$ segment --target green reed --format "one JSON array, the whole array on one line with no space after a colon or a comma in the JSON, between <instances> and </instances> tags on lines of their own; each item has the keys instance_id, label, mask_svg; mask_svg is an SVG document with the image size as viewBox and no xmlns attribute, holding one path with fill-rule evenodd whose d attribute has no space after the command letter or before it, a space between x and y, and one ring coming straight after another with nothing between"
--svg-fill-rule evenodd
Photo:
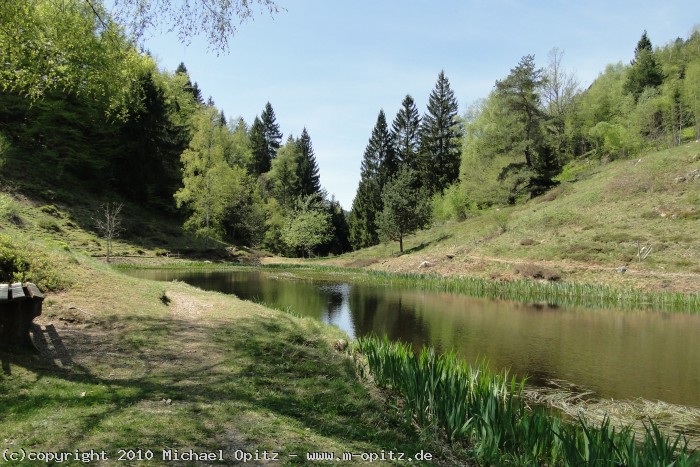
<instances>
[{"instance_id":1,"label":"green reed","mask_svg":"<svg viewBox=\"0 0 700 467\"><path fill-rule=\"evenodd\" d=\"M630 309L652 309L662 311L690 312L695 313L700 312L700 293L688 294L673 292L646 291L631 289L619 289L601 285L559 282L538 282L527 280L500 282L481 278L467 277L448 277L407 273L389 273L378 271L370 271L365 276L357 279L394 286L405 287L438 292L457 293L481 298L504 299L525 302L545 303L565 306L610 307Z\"/></svg>"},{"instance_id":2,"label":"green reed","mask_svg":"<svg viewBox=\"0 0 700 467\"><path fill-rule=\"evenodd\" d=\"M582 416L574 422L567 421L543 407L529 408L523 397L524 381L509 376L508 372L498 373L491 371L483 361L475 368L468 365L453 353L438 355L431 349L425 347L417 354L406 344L385 338L367 337L358 339L355 344L356 356L362 373L368 372L378 386L389 388L401 397L406 416L423 428L428 428L441 433L453 444L468 447L477 459L488 464L589 466L700 465L700 453L690 453L684 436L679 434L675 439L663 434L655 423L650 421L639 441L629 426L616 430L607 418L599 425L590 425Z\"/></svg>"}]
</instances>

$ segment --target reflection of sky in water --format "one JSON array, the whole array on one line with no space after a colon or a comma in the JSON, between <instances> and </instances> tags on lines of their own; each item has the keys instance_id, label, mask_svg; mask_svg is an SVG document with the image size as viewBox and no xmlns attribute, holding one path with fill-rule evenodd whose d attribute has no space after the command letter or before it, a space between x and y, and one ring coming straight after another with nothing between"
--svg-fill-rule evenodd
<instances>
[{"instance_id":1,"label":"reflection of sky in water","mask_svg":"<svg viewBox=\"0 0 700 467\"><path fill-rule=\"evenodd\" d=\"M139 277L161 280L179 279L201 288L234 294L243 299L259 301L337 326L353 338L373 333L409 343L416 349L429 344L439 351L453 350L471 364L485 358L494 370L508 369L520 376L529 375L531 382L544 384L551 379L564 380L602 396L618 399L644 398L700 407L700 315L611 310L600 310L526 305L500 300L475 299L464 296L367 285L301 279L287 273L267 274L263 272L250 272L149 270L128 272Z\"/></svg>"},{"instance_id":2,"label":"reflection of sky in water","mask_svg":"<svg viewBox=\"0 0 700 467\"><path fill-rule=\"evenodd\" d=\"M351 288L350 284L343 283L341 284L324 284L319 287L319 291L324 295L329 294L329 299L321 321L335 326L346 332L352 340L356 337L354 326L351 315L349 301L349 296Z\"/></svg>"}]
</instances>

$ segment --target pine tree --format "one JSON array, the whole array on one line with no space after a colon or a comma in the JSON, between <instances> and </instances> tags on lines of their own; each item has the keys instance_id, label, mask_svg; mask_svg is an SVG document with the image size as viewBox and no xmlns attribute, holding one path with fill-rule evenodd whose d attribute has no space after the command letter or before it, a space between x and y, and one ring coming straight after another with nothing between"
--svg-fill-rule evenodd
<instances>
[{"instance_id":1,"label":"pine tree","mask_svg":"<svg viewBox=\"0 0 700 467\"><path fill-rule=\"evenodd\" d=\"M400 165L404 165L412 169L417 170L418 166L417 156L420 142L419 139L420 121L421 121L418 110L412 97L408 94L402 102L402 106L395 118L392 125L392 134L398 160Z\"/></svg>"},{"instance_id":2,"label":"pine tree","mask_svg":"<svg viewBox=\"0 0 700 467\"><path fill-rule=\"evenodd\" d=\"M304 126L301 136L297 141L301 156L297 168L297 174L300 186L300 195L307 196L321 192L320 178L319 171L316 160L310 137Z\"/></svg>"},{"instance_id":3,"label":"pine tree","mask_svg":"<svg viewBox=\"0 0 700 467\"><path fill-rule=\"evenodd\" d=\"M421 148L419 158L419 169L422 176L423 182L431 194L442 192L459 178L460 152L462 129L458 117L458 103L443 71L441 71L434 89L429 97L428 112L423 118L420 132Z\"/></svg>"},{"instance_id":4,"label":"pine tree","mask_svg":"<svg viewBox=\"0 0 700 467\"><path fill-rule=\"evenodd\" d=\"M425 188L419 188L418 173L404 165L388 182L382 195L383 209L377 220L380 238L399 241L400 251L403 254L403 241L406 236L426 226L430 221L432 209L429 196Z\"/></svg>"},{"instance_id":5,"label":"pine tree","mask_svg":"<svg viewBox=\"0 0 700 467\"><path fill-rule=\"evenodd\" d=\"M528 55L523 58L504 80L497 81L495 93L501 104L501 109L507 116L509 123L502 133L502 140L508 153L512 155L515 161L503 168L498 179L511 185L510 190L509 202L513 204L522 193L529 193L531 197L537 196L556 184L552 178L559 173L560 168L554 149L548 145L544 133L544 126L547 122L543 111L539 92L544 82L543 69L535 69L534 56Z\"/></svg>"},{"instance_id":6,"label":"pine tree","mask_svg":"<svg viewBox=\"0 0 700 467\"><path fill-rule=\"evenodd\" d=\"M648 37L645 30L635 49L635 57L631 64L625 85L625 91L632 94L636 101L647 87L655 88L663 83L664 77L663 72L660 65L656 59L651 42Z\"/></svg>"},{"instance_id":7,"label":"pine tree","mask_svg":"<svg viewBox=\"0 0 700 467\"><path fill-rule=\"evenodd\" d=\"M201 92L197 83L192 84L189 74L184 62L181 62L178 66L175 73L178 74L183 74L188 77L185 85L184 90L191 94L196 102L199 104L203 104L203 100Z\"/></svg>"},{"instance_id":8,"label":"pine tree","mask_svg":"<svg viewBox=\"0 0 700 467\"><path fill-rule=\"evenodd\" d=\"M380 110L376 123L365 151L361 167L361 179L356 196L353 202L352 213L350 219L350 230L351 242L355 248L361 248L377 244L379 240L376 224L376 217L382 209L381 194L385 183L396 172L398 165L391 135L389 133L384 112Z\"/></svg>"},{"instance_id":9,"label":"pine tree","mask_svg":"<svg viewBox=\"0 0 700 467\"><path fill-rule=\"evenodd\" d=\"M264 130L264 135L267 146L268 159L272 160L277 156L277 151L280 147L283 136L276 121L275 113L270 103L268 101L261 115L261 119Z\"/></svg>"},{"instance_id":10,"label":"pine tree","mask_svg":"<svg viewBox=\"0 0 700 467\"><path fill-rule=\"evenodd\" d=\"M268 147L265 137L264 126L260 118L256 116L250 130L250 137L251 161L249 169L249 173L255 176L258 176L269 171L271 167L271 160L269 156Z\"/></svg>"}]
</instances>

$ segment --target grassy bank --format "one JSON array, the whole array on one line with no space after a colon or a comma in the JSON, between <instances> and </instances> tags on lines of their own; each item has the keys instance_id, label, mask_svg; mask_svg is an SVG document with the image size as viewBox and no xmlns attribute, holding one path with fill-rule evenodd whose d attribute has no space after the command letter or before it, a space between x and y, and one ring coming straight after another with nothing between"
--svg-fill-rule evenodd
<instances>
[{"instance_id":1,"label":"grassy bank","mask_svg":"<svg viewBox=\"0 0 700 467\"><path fill-rule=\"evenodd\" d=\"M449 464L439 446L421 439L405 421L386 410L383 400L356 379L354 362L333 348L336 340L343 337L339 331L312 320L298 318L222 294L204 292L181 283L160 283L131 279L104 268L90 259L77 257L78 265L67 272L74 277L71 289L48 296L35 338L41 349L41 355L2 352L3 373L0 379L0 415L4 444L12 450L50 451L105 450L114 463L122 449L152 450L156 457L143 465L156 464L164 448L202 452L223 452L224 461L214 464L230 465L241 452L278 452L282 465L319 464L302 459L306 452L378 452L391 450L409 453L428 451ZM28 461L16 465L34 465Z\"/></svg>"},{"instance_id":2,"label":"grassy bank","mask_svg":"<svg viewBox=\"0 0 700 467\"><path fill-rule=\"evenodd\" d=\"M556 414L539 407L529 408L523 395L524 382L503 374L492 373L483 363L478 369L469 367L452 353L438 356L432 349L424 348L417 356L409 345L372 337L359 339L355 347L360 363L366 365L366 375L382 387L388 387L401 397L403 410L407 418L426 430L446 436L453 444L465 446L479 461L489 465L549 465L642 466L661 465L692 466L700 464L700 452L693 453L688 447L688 441L682 434L672 437L664 434L654 422L648 421L642 433L635 434L630 427L615 428L607 417L599 425L591 425L582 414L576 421L565 421Z\"/></svg>"},{"instance_id":3,"label":"grassy bank","mask_svg":"<svg viewBox=\"0 0 700 467\"><path fill-rule=\"evenodd\" d=\"M628 289L698 293L700 281L700 187L697 180L687 182L687 175L700 167L700 143L694 142L670 149L641 155L638 159L608 162L584 161L553 190L524 204L467 213L468 218L460 222L437 220L433 228L413 234L404 241L405 254L400 254L397 242L385 243L322 262L343 266L362 267L389 272L429 272L445 276L465 276L509 282L536 277L557 277L559 282L608 286L618 289ZM643 259L637 257L638 249L651 247L651 253ZM425 261L430 265L424 268L418 267Z\"/></svg>"},{"instance_id":4,"label":"grassy bank","mask_svg":"<svg viewBox=\"0 0 700 467\"><path fill-rule=\"evenodd\" d=\"M325 266L311 263L299 264L284 264L266 265L262 270L281 271L289 270L300 276L321 277L337 280L346 280L358 283L367 283L420 290L461 294L477 298L502 299L530 303L544 303L563 306L574 306L598 308L644 309L662 311L696 313L700 312L700 293L686 293L667 291L644 290L629 288L619 288L598 284L583 284L568 282L555 282L528 280L500 281L476 277L442 276L435 274L400 273L333 266Z\"/></svg>"}]
</instances>

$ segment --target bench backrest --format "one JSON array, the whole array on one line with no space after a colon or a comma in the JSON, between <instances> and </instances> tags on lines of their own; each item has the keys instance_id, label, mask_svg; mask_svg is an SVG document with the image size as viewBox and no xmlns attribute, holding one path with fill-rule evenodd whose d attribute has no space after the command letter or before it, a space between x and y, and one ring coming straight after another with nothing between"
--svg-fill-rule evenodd
<instances>
[{"instance_id":1,"label":"bench backrest","mask_svg":"<svg viewBox=\"0 0 700 467\"><path fill-rule=\"evenodd\" d=\"M14 300L21 300L27 298L43 300L44 296L35 284L29 282L23 287L21 283L17 282L10 284L0 284L0 303L5 303Z\"/></svg>"}]
</instances>

